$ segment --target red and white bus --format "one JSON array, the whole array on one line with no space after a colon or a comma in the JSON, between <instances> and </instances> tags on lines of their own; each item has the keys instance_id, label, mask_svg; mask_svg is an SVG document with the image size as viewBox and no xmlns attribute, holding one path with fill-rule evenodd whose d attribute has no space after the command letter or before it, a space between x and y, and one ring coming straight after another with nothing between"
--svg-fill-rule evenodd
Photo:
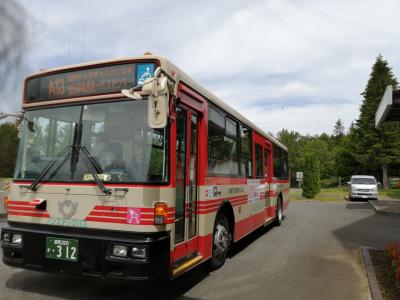
<instances>
[{"instance_id":1,"label":"red and white bus","mask_svg":"<svg viewBox=\"0 0 400 300\"><path fill-rule=\"evenodd\" d=\"M1 240L4 263L11 266L72 276L121 282L159 279L173 279L201 263L206 261L213 270L223 265L230 246L256 229L272 222L281 223L283 211L288 207L289 191L287 148L197 83L167 59L149 54L144 56L87 63L42 71L25 79L23 98L23 120L19 150L14 179L7 199L8 223L2 227Z\"/></svg>"}]
</instances>

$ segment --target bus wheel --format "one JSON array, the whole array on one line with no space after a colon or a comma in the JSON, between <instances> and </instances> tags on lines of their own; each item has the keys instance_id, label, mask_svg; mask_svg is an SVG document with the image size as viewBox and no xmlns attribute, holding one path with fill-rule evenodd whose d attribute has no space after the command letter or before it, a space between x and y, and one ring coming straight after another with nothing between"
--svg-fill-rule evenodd
<instances>
[{"instance_id":1,"label":"bus wheel","mask_svg":"<svg viewBox=\"0 0 400 300\"><path fill-rule=\"evenodd\" d=\"M213 236L213 240L212 256L209 262L209 266L211 270L215 270L219 268L224 264L231 240L231 236L229 230L229 224L227 219L224 214L219 214L216 219L214 226Z\"/></svg>"},{"instance_id":2,"label":"bus wheel","mask_svg":"<svg viewBox=\"0 0 400 300\"><path fill-rule=\"evenodd\" d=\"M279 196L277 203L276 214L276 225L279 226L282 224L283 214L283 205L282 200Z\"/></svg>"}]
</instances>

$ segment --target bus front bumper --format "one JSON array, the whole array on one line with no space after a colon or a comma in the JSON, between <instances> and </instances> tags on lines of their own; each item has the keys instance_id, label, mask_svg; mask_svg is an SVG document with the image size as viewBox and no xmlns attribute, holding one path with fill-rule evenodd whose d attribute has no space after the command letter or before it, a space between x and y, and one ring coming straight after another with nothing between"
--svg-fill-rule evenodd
<instances>
[{"instance_id":1,"label":"bus front bumper","mask_svg":"<svg viewBox=\"0 0 400 300\"><path fill-rule=\"evenodd\" d=\"M61 274L80 278L104 280L118 283L140 281L164 280L170 278L170 237L168 232L142 234L129 232L104 231L88 229L76 229L46 226L32 226L32 224L14 223L4 224L1 233L1 245L3 252L3 261L6 265L44 272ZM46 241L48 237L62 240L73 240L77 241L78 248L76 260L72 261L46 257L47 246ZM116 245L126 246L130 251L134 247L146 247L146 258L134 258L128 253L127 257L118 257L113 255L113 247ZM21 244L11 242L13 234L17 240L21 234Z\"/></svg>"}]
</instances>

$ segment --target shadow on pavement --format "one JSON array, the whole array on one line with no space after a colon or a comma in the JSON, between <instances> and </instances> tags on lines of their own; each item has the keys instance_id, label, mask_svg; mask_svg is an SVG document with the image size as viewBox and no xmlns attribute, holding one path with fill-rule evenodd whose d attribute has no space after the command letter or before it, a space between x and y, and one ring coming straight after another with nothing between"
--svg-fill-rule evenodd
<instances>
[{"instance_id":1,"label":"shadow on pavement","mask_svg":"<svg viewBox=\"0 0 400 300\"><path fill-rule=\"evenodd\" d=\"M367 202L347 202L346 204L346 208L349 209L372 209L371 205Z\"/></svg>"},{"instance_id":2,"label":"shadow on pavement","mask_svg":"<svg viewBox=\"0 0 400 300\"><path fill-rule=\"evenodd\" d=\"M274 223L272 223L267 226L263 227L261 227L248 235L236 243L234 245L231 250L229 254L228 253L229 258L233 258L234 256L242 251L256 240L262 236L267 233L273 228L275 227ZM283 220L284 221L286 217L287 216L282 216Z\"/></svg>"},{"instance_id":3,"label":"shadow on pavement","mask_svg":"<svg viewBox=\"0 0 400 300\"><path fill-rule=\"evenodd\" d=\"M199 266L188 273L167 284L165 283L158 283L138 285L120 285L91 281L81 280L73 278L34 272L26 270L15 273L5 282L5 286L11 289L63 299L129 299L133 300L138 299L183 299L189 300L194 298L182 296L189 290L209 274L204 266Z\"/></svg>"},{"instance_id":4,"label":"shadow on pavement","mask_svg":"<svg viewBox=\"0 0 400 300\"><path fill-rule=\"evenodd\" d=\"M344 245L358 248L361 247L367 247L382 248L386 247L389 243L397 240L398 241L400 237L400 217L378 214L374 213L372 208L369 203L346 203L346 208L352 210L357 221L346 225L332 232L339 240ZM359 219L357 210L365 210L369 209L373 212L370 216L360 219Z\"/></svg>"}]
</instances>

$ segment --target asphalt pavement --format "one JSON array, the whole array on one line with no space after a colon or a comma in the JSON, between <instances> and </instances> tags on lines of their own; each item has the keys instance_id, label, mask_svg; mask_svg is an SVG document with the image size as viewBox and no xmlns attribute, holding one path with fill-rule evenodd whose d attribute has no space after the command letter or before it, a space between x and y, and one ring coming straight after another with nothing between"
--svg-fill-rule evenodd
<instances>
[{"instance_id":1,"label":"asphalt pavement","mask_svg":"<svg viewBox=\"0 0 400 300\"><path fill-rule=\"evenodd\" d=\"M11 268L0 263L0 299L125 299L279 299L369 299L368 285L361 261L360 246L382 247L400 237L400 218L395 216L376 214L368 203L335 203L307 202L290 204L282 226L259 230L238 243L224 266L215 272L208 273L205 267L201 266L184 275L163 288L157 285L139 287L121 286L81 280Z\"/></svg>"}]
</instances>

